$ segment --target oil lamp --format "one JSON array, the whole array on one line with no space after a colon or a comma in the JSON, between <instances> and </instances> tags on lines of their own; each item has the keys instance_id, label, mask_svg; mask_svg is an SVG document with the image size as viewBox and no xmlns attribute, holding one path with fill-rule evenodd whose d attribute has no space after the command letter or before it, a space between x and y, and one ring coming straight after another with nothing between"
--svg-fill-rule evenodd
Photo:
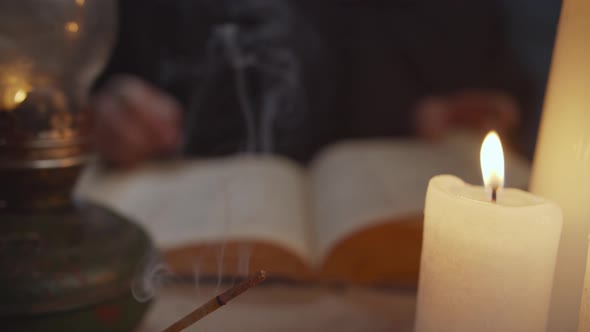
<instances>
[{"instance_id":1,"label":"oil lamp","mask_svg":"<svg viewBox=\"0 0 590 332\"><path fill-rule=\"evenodd\" d=\"M152 250L151 240L139 227L105 208L71 200L71 193L79 172L87 159L88 147L84 127L84 108L90 86L107 61L114 39L116 24L116 0L20 0L0 2L0 316L0 330L15 331L130 331L136 326L148 305L133 300L130 286L140 263Z\"/></svg>"}]
</instances>

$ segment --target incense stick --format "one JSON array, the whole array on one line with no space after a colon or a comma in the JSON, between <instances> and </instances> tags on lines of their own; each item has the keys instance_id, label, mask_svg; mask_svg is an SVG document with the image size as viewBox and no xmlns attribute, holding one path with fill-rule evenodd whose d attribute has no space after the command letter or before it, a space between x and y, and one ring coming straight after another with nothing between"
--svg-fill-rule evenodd
<instances>
[{"instance_id":1,"label":"incense stick","mask_svg":"<svg viewBox=\"0 0 590 332\"><path fill-rule=\"evenodd\" d=\"M226 304L231 300L263 281L266 277L266 271L259 271L237 285L210 300L200 307L185 316L164 330L162 332L179 332L192 325L209 314Z\"/></svg>"}]
</instances>

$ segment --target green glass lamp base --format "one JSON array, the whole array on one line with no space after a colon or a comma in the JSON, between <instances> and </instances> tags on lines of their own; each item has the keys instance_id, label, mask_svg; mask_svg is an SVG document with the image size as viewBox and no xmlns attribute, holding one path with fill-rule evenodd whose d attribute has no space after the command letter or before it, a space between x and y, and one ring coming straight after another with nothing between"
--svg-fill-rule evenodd
<instances>
[{"instance_id":1,"label":"green glass lamp base","mask_svg":"<svg viewBox=\"0 0 590 332\"><path fill-rule=\"evenodd\" d=\"M142 277L143 265L157 255L147 234L135 224L108 210L94 205L84 204L57 210L38 212L0 213L0 313L1 329L9 331L132 331L141 320L150 303L138 303L132 295L131 288L134 278Z\"/></svg>"}]
</instances>

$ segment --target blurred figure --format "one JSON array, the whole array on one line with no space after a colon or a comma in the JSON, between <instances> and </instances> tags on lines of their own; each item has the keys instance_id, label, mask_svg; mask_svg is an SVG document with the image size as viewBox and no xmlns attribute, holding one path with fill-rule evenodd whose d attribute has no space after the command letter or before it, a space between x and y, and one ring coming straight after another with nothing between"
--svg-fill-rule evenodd
<instances>
[{"instance_id":1,"label":"blurred figure","mask_svg":"<svg viewBox=\"0 0 590 332\"><path fill-rule=\"evenodd\" d=\"M528 82L512 56L500 25L500 14L494 1L473 2L462 0L436 1L332 0L328 1L246 0L121 0L121 21L119 42L109 67L97 85L97 92L92 104L97 150L108 160L119 165L133 165L151 157L178 151L194 156L217 156L241 151L278 153L304 162L325 145L340 139L385 136L389 137L414 135L437 140L456 127L467 127L482 131L494 128L507 137L518 131L530 107Z\"/></svg>"},{"instance_id":2,"label":"blurred figure","mask_svg":"<svg viewBox=\"0 0 590 332\"><path fill-rule=\"evenodd\" d=\"M137 77L128 75L120 75L110 79L108 85L102 88L98 95L94 99L92 116L94 125L95 146L98 151L106 160L123 165L132 165L163 153L170 153L176 150L181 141L181 118L182 108L175 98L164 91Z\"/></svg>"}]
</instances>

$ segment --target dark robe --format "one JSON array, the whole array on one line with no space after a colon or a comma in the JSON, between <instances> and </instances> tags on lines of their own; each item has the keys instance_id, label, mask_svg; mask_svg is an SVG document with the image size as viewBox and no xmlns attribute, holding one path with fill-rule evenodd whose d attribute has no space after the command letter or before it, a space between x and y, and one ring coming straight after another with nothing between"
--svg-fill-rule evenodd
<instances>
[{"instance_id":1,"label":"dark robe","mask_svg":"<svg viewBox=\"0 0 590 332\"><path fill-rule=\"evenodd\" d=\"M411 110L417 101L428 95L450 93L464 89L491 88L507 92L516 98L525 110L529 107L528 84L524 75L513 59L500 24L500 14L494 2L459 0L323 0L121 0L119 39L110 64L100 82L114 73L129 73L140 76L175 96L185 108L185 152L190 155L213 156L245 151L275 152L304 162L325 145L340 139L385 136L411 135L413 131Z\"/></svg>"}]
</instances>

